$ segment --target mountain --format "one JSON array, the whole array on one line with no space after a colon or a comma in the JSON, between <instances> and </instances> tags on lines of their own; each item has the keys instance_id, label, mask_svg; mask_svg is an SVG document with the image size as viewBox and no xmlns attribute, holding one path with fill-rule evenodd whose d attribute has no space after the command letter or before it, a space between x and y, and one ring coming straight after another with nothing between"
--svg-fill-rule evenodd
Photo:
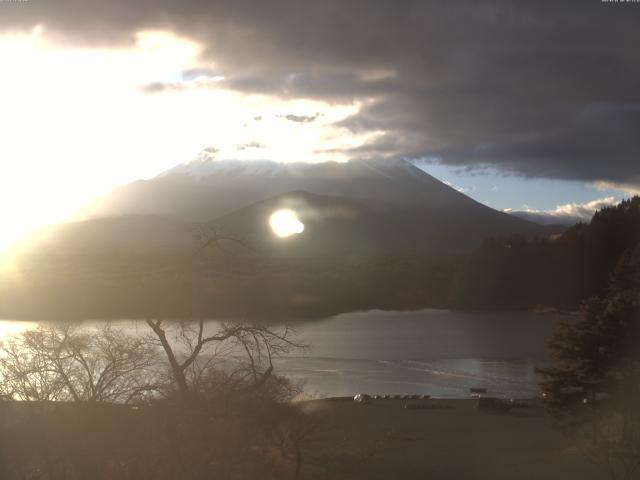
<instances>
[{"instance_id":1,"label":"mountain","mask_svg":"<svg viewBox=\"0 0 640 480\"><path fill-rule=\"evenodd\" d=\"M282 257L345 257L358 258L396 256L410 256L456 252L473 248L487 235L518 233L542 233L543 229L535 225L522 222L501 222L503 218L490 215L482 216L451 208L446 215L438 208L426 208L422 206L410 206L403 208L397 205L391 205L381 208L348 198L313 194L305 191L295 191L276 196L248 206L218 218L208 224L213 231L225 233L236 237L261 254ZM280 210L293 211L305 227L302 233L286 238L278 238L271 229L268 221L271 215Z\"/></svg>"},{"instance_id":2,"label":"mountain","mask_svg":"<svg viewBox=\"0 0 640 480\"><path fill-rule=\"evenodd\" d=\"M342 204L359 213L350 219L356 223L347 224L345 218L326 217L323 205L317 206L325 219L325 230L330 229L329 220L343 231L349 229L365 243L350 245L360 250L373 242L375 249L395 248L407 253L418 248L456 252L474 248L485 236L499 236L517 233L546 236L550 232L538 225L492 209L475 201L432 177L408 161L353 161L345 163L330 162L317 164L298 163L284 164L267 161L226 161L203 159L178 166L150 180L139 181L120 188L84 209L81 214L83 219L126 214L170 216L188 221L209 222L220 218L216 226L228 228L230 234L246 228L247 217L263 226L270 213L261 203L271 198L270 207L278 203L278 197L304 191L313 208L316 201L340 209Z\"/></svg>"},{"instance_id":3,"label":"mountain","mask_svg":"<svg viewBox=\"0 0 640 480\"><path fill-rule=\"evenodd\" d=\"M341 257L362 258L397 254L403 252L402 248L407 246L416 247L414 239L407 230L406 225L390 215L374 210L362 203L348 198L313 194L305 191L293 191L261 201L221 217L209 223L212 230L232 235L244 241L248 247L257 253L274 257L307 258ZM270 215L280 210L286 210L294 212L298 220L305 226L301 233L283 239L275 235L269 223Z\"/></svg>"},{"instance_id":4,"label":"mountain","mask_svg":"<svg viewBox=\"0 0 640 480\"><path fill-rule=\"evenodd\" d=\"M192 223L165 216L127 214L110 217L104 217L49 226L32 235L21 247L22 251L54 252L58 255L109 255L164 254L191 251L198 247L193 234L194 227Z\"/></svg>"},{"instance_id":5,"label":"mountain","mask_svg":"<svg viewBox=\"0 0 640 480\"><path fill-rule=\"evenodd\" d=\"M516 211L510 211L509 214L517 217L540 225L551 226L557 228L561 231L578 223L586 223L591 219L575 215L555 215L544 212Z\"/></svg>"},{"instance_id":6,"label":"mountain","mask_svg":"<svg viewBox=\"0 0 640 480\"><path fill-rule=\"evenodd\" d=\"M450 282L462 255L475 249L485 237L524 234L523 238L550 234L547 228L492 209L472 200L405 161L293 164L207 160L181 165L154 178L124 186L85 208L81 220L45 229L22 248L10 273L0 271L0 316L7 318L54 319L112 318L243 318L259 320L322 317L348 311L372 309L409 309L447 306ZM272 214L289 209L305 227L300 233L284 238L276 236L269 225ZM201 246L216 237L220 248L205 249Z\"/></svg>"}]
</instances>

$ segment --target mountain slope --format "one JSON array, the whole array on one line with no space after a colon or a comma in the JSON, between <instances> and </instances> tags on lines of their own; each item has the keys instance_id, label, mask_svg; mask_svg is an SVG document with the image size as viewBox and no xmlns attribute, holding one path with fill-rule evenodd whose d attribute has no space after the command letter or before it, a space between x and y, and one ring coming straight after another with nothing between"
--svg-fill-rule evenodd
<instances>
[{"instance_id":1,"label":"mountain slope","mask_svg":"<svg viewBox=\"0 0 640 480\"><path fill-rule=\"evenodd\" d=\"M106 197L86 208L82 214L85 218L125 214L168 215L190 221L210 221L233 213L250 205L294 191L356 202L359 209L365 208L369 216L378 216L377 222L391 224L374 228L370 234L384 234L391 227L411 237L421 239L426 247L445 247L452 252L475 247L483 237L516 233L546 235L545 229L533 223L494 210L471 199L437 180L407 161L390 161L306 164L302 163L280 164L275 162L201 161L179 166L151 180L136 182L116 190Z\"/></svg>"},{"instance_id":2,"label":"mountain slope","mask_svg":"<svg viewBox=\"0 0 640 480\"><path fill-rule=\"evenodd\" d=\"M365 202L369 205L388 205L411 206L417 204L439 206L445 205L490 210L437 180L407 161L355 161L344 163L329 162L316 164L300 163L285 164L267 161L208 160L180 165L150 180L143 180L121 187L84 209L82 217L95 217L128 214L146 214L169 215L201 221L210 220L266 198L302 189L313 194L354 198Z\"/></svg>"},{"instance_id":3,"label":"mountain slope","mask_svg":"<svg viewBox=\"0 0 640 480\"><path fill-rule=\"evenodd\" d=\"M475 249L484 237L519 234L547 236L546 228L491 209L443 184L406 161L282 165L271 162L206 162L184 166L153 179L124 186L85 210L86 219L48 229L24 247L11 274L0 273L0 315L9 318L183 318L200 317L262 319L320 317L348 311L376 308L397 309L447 306L449 283L459 259L457 254ZM268 225L271 214L282 209L293 210L305 227L302 233L286 238L277 237ZM200 248L205 238L194 235L208 231L242 239L249 249L232 242L223 242L224 251Z\"/></svg>"},{"instance_id":4,"label":"mountain slope","mask_svg":"<svg viewBox=\"0 0 640 480\"><path fill-rule=\"evenodd\" d=\"M542 212L516 211L510 211L509 214L516 217L541 225L552 226L562 231L580 222L587 223L591 218L585 219L584 217L567 215L560 216Z\"/></svg>"},{"instance_id":5,"label":"mountain slope","mask_svg":"<svg viewBox=\"0 0 640 480\"><path fill-rule=\"evenodd\" d=\"M251 249L258 254L280 257L309 257L345 256L366 257L393 253L393 240L399 237L389 225L389 217L374 211L358 201L341 197L333 197L308 193L303 191L295 191L273 197L238 210L215 220L209 224L215 231L228 233L244 240ZM270 216L275 212L286 209L293 211L304 226L304 232L284 238L277 237L269 225Z\"/></svg>"},{"instance_id":6,"label":"mountain slope","mask_svg":"<svg viewBox=\"0 0 640 480\"><path fill-rule=\"evenodd\" d=\"M159 216L130 214L117 216L98 218L49 226L35 233L19 250L42 254L71 255L155 254L182 253L192 251L198 246L193 233L193 224L175 218Z\"/></svg>"},{"instance_id":7,"label":"mountain slope","mask_svg":"<svg viewBox=\"0 0 640 480\"><path fill-rule=\"evenodd\" d=\"M460 209L449 209L445 216L441 208L414 206L403 208L397 205L389 205L384 208L366 205L362 202L348 198L313 194L305 191L295 191L269 198L221 217L209 223L213 230L238 237L258 253L283 257L312 257L345 256L356 257L433 255L439 253L453 253L471 248L476 245L488 234L530 233L542 231L537 225L525 223L496 220ZM278 238L269 226L269 218L275 212L284 209L293 211L304 225L303 233L286 238Z\"/></svg>"}]
</instances>

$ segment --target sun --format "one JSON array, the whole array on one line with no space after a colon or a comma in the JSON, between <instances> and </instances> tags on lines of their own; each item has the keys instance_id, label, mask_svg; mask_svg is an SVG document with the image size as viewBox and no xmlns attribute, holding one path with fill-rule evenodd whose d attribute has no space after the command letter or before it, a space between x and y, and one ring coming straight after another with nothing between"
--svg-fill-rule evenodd
<instances>
[{"instance_id":1,"label":"sun","mask_svg":"<svg viewBox=\"0 0 640 480\"><path fill-rule=\"evenodd\" d=\"M275 212L269 217L269 223L274 233L279 237L283 238L302 233L304 230L304 225L298 218L295 212L291 210L282 209Z\"/></svg>"}]
</instances>

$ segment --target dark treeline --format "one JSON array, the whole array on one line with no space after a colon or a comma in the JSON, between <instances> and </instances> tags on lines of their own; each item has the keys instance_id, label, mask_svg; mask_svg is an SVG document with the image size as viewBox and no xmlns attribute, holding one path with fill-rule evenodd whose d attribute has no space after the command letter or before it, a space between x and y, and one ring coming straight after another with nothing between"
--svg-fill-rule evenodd
<instances>
[{"instance_id":1,"label":"dark treeline","mask_svg":"<svg viewBox=\"0 0 640 480\"><path fill-rule=\"evenodd\" d=\"M555 426L573 437L577 449L613 480L638 478L640 471L640 359L638 348L640 341L640 244L635 249L626 251L617 262L604 290L581 304L579 316L569 321L559 323L548 344L553 361L552 365L537 369L542 378L541 386L547 410L556 419ZM616 211L625 211L621 206Z\"/></svg>"},{"instance_id":2,"label":"dark treeline","mask_svg":"<svg viewBox=\"0 0 640 480\"><path fill-rule=\"evenodd\" d=\"M252 255L235 256L219 253L209 258L189 256L169 257L111 255L107 257L68 255L33 257L22 263L23 272L19 278L0 278L0 315L4 318L60 320L146 318L150 312L161 312L164 318L216 318L264 320L289 320L324 317L345 312L378 308L399 310L429 307L443 308L447 306L448 288L454 265L451 258L413 257L350 258L305 258L283 259Z\"/></svg>"},{"instance_id":3,"label":"dark treeline","mask_svg":"<svg viewBox=\"0 0 640 480\"><path fill-rule=\"evenodd\" d=\"M450 303L454 307L468 309L521 309L539 306L575 310L582 301L603 291L618 260L626 253L634 249L640 241L640 197L636 196L615 206L605 208L595 214L589 224L577 224L561 235L546 239L528 239L522 236L485 240L480 248L466 257L458 268L451 282Z\"/></svg>"}]
</instances>

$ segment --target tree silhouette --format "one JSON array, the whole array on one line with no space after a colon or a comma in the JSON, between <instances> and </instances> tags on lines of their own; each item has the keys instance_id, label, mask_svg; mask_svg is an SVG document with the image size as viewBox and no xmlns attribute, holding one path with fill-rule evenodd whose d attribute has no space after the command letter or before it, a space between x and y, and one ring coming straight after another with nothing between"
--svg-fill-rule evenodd
<instances>
[{"instance_id":1,"label":"tree silhouette","mask_svg":"<svg viewBox=\"0 0 640 480\"><path fill-rule=\"evenodd\" d=\"M129 335L109 324L94 328L57 324L43 323L33 330L28 330L0 345L0 370L2 377L0 388L5 398L27 401L58 401L130 403L158 391L163 387L163 382L158 373L158 359L155 348L143 338Z\"/></svg>"},{"instance_id":2,"label":"tree silhouette","mask_svg":"<svg viewBox=\"0 0 640 480\"><path fill-rule=\"evenodd\" d=\"M228 373L229 378L233 378L237 384L244 383L248 380L252 388L257 388L267 380L273 372L273 358L296 348L303 348L302 344L296 343L291 337L291 330L286 326L278 329L262 325L251 325L236 323L222 323L212 332L205 332L205 320L193 322L181 322L171 323L150 319L145 322L150 327L166 356L176 388L181 395L186 396L199 390L203 380L217 364L221 357L228 359L234 353L237 361ZM168 334L172 330L176 343L169 342Z\"/></svg>"},{"instance_id":3,"label":"tree silhouette","mask_svg":"<svg viewBox=\"0 0 640 480\"><path fill-rule=\"evenodd\" d=\"M604 294L590 299L582 307L582 317L577 321L560 324L549 344L556 363L554 367L538 369L544 379L542 385L548 410L558 421L558 425L566 431L575 435L586 450L590 459L607 470L611 478L631 478L640 466L640 352L637 347L640 343L640 243L634 250L626 253L619 261Z\"/></svg>"}]
</instances>

